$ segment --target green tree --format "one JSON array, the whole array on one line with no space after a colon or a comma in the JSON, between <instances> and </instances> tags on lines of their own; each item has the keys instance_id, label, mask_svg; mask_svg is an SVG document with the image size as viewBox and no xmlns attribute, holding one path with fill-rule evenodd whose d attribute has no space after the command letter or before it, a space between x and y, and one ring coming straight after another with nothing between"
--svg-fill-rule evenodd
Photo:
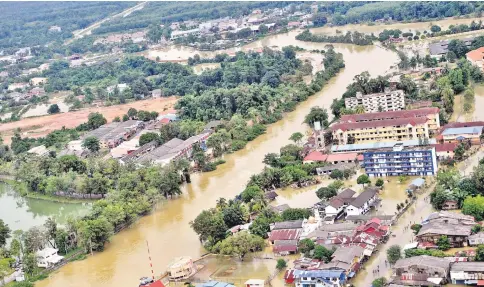
<instances>
[{"instance_id":1,"label":"green tree","mask_svg":"<svg viewBox=\"0 0 484 287\"><path fill-rule=\"evenodd\" d=\"M471 231L473 235L474 234L478 233L480 232L482 228L480 224L477 224L473 226Z\"/></svg>"},{"instance_id":2,"label":"green tree","mask_svg":"<svg viewBox=\"0 0 484 287\"><path fill-rule=\"evenodd\" d=\"M29 253L25 255L22 260L23 271L29 276L33 276L34 273L36 268L37 261L35 256L33 253Z\"/></svg>"},{"instance_id":3,"label":"green tree","mask_svg":"<svg viewBox=\"0 0 484 287\"><path fill-rule=\"evenodd\" d=\"M314 127L314 123L316 122L320 122L322 127L327 127L329 123L328 122L328 114L326 110L326 109L321 108L316 106L317 107L312 107L309 114L307 115L306 116L304 122L310 126L310 127Z\"/></svg>"},{"instance_id":4,"label":"green tree","mask_svg":"<svg viewBox=\"0 0 484 287\"><path fill-rule=\"evenodd\" d=\"M303 137L304 137L302 133L298 132L294 132L296 133L293 133L289 139L294 142L294 143L299 144Z\"/></svg>"},{"instance_id":5,"label":"green tree","mask_svg":"<svg viewBox=\"0 0 484 287\"><path fill-rule=\"evenodd\" d=\"M302 219L306 219L312 216L312 212L310 210L303 208L291 208L284 210L281 215L281 216L284 221L288 221Z\"/></svg>"},{"instance_id":6,"label":"green tree","mask_svg":"<svg viewBox=\"0 0 484 287\"><path fill-rule=\"evenodd\" d=\"M83 140L82 146L90 151L94 153L98 151L99 151L100 147L99 139L93 136L89 136Z\"/></svg>"},{"instance_id":7,"label":"green tree","mask_svg":"<svg viewBox=\"0 0 484 287\"><path fill-rule=\"evenodd\" d=\"M113 122L121 122L121 120L119 116L116 116L113 120Z\"/></svg>"},{"instance_id":8,"label":"green tree","mask_svg":"<svg viewBox=\"0 0 484 287\"><path fill-rule=\"evenodd\" d=\"M149 132L141 135L139 139L139 146L142 146L153 141L154 141L158 142L160 139L158 134L159 133Z\"/></svg>"},{"instance_id":9,"label":"green tree","mask_svg":"<svg viewBox=\"0 0 484 287\"><path fill-rule=\"evenodd\" d=\"M314 248L313 257L315 259L317 259L322 260L327 263L331 261L331 257L334 252L334 250L329 250L323 246L319 245L318 245Z\"/></svg>"},{"instance_id":10,"label":"green tree","mask_svg":"<svg viewBox=\"0 0 484 287\"><path fill-rule=\"evenodd\" d=\"M58 105L57 104L53 104L51 105L50 105L47 112L50 114L55 114L60 112L60 109Z\"/></svg>"},{"instance_id":11,"label":"green tree","mask_svg":"<svg viewBox=\"0 0 484 287\"><path fill-rule=\"evenodd\" d=\"M12 255L18 258L20 258L21 253L21 249L22 249L20 241L18 239L14 238L10 243L10 248L9 250Z\"/></svg>"},{"instance_id":12,"label":"green tree","mask_svg":"<svg viewBox=\"0 0 484 287\"><path fill-rule=\"evenodd\" d=\"M414 232L414 234L418 234L420 230L422 227L422 225L418 224L413 224L411 227L411 228Z\"/></svg>"},{"instance_id":13,"label":"green tree","mask_svg":"<svg viewBox=\"0 0 484 287\"><path fill-rule=\"evenodd\" d=\"M190 222L191 226L198 235L201 242L205 242L209 240L213 241L215 243L224 239L228 228L225 223L223 219L221 214L214 209L205 210L196 217L194 221Z\"/></svg>"},{"instance_id":14,"label":"green tree","mask_svg":"<svg viewBox=\"0 0 484 287\"><path fill-rule=\"evenodd\" d=\"M337 169L333 170L330 174L330 178L333 179L343 179L344 177L344 173L340 170Z\"/></svg>"},{"instance_id":15,"label":"green tree","mask_svg":"<svg viewBox=\"0 0 484 287\"><path fill-rule=\"evenodd\" d=\"M463 205L462 206L462 213L467 215L471 215L478 221L480 221L484 219L484 198L480 195L475 196L477 197L467 197L464 201Z\"/></svg>"},{"instance_id":16,"label":"green tree","mask_svg":"<svg viewBox=\"0 0 484 287\"><path fill-rule=\"evenodd\" d=\"M331 198L336 195L337 195L337 190L334 189L329 187L320 187L316 192L317 197L323 200L327 200Z\"/></svg>"},{"instance_id":17,"label":"green tree","mask_svg":"<svg viewBox=\"0 0 484 287\"><path fill-rule=\"evenodd\" d=\"M6 245L7 239L11 237L11 231L8 225L4 223L4 222L1 218L0 221L0 247L2 247Z\"/></svg>"},{"instance_id":18,"label":"green tree","mask_svg":"<svg viewBox=\"0 0 484 287\"><path fill-rule=\"evenodd\" d=\"M306 257L309 256L310 252L315 248L315 244L311 239L307 238L300 240L298 244L298 250L306 256Z\"/></svg>"},{"instance_id":19,"label":"green tree","mask_svg":"<svg viewBox=\"0 0 484 287\"><path fill-rule=\"evenodd\" d=\"M245 231L241 231L232 236L230 236L222 241L213 248L221 254L226 255L238 256L242 261L246 254L250 252L260 251L264 248L265 244L264 240L260 237L249 233Z\"/></svg>"},{"instance_id":20,"label":"green tree","mask_svg":"<svg viewBox=\"0 0 484 287\"><path fill-rule=\"evenodd\" d=\"M104 245L108 242L114 231L113 226L106 218L101 216L95 219L89 220L84 220L79 222L78 231L80 246L84 248L87 251L93 250L94 251L101 251L104 249Z\"/></svg>"},{"instance_id":21,"label":"green tree","mask_svg":"<svg viewBox=\"0 0 484 287\"><path fill-rule=\"evenodd\" d=\"M465 148L463 143L461 143L455 148L454 153L454 159L458 161L463 160L464 158L465 152Z\"/></svg>"},{"instance_id":22,"label":"green tree","mask_svg":"<svg viewBox=\"0 0 484 287\"><path fill-rule=\"evenodd\" d=\"M439 32L441 31L441 27L437 25L432 25L430 29L432 33L433 32L434 33Z\"/></svg>"},{"instance_id":23,"label":"green tree","mask_svg":"<svg viewBox=\"0 0 484 287\"><path fill-rule=\"evenodd\" d=\"M476 251L475 261L484 262L484 245L479 245Z\"/></svg>"},{"instance_id":24,"label":"green tree","mask_svg":"<svg viewBox=\"0 0 484 287\"><path fill-rule=\"evenodd\" d=\"M401 252L401 247L398 245L392 245L387 251L387 259L390 264L394 264L400 259L402 255Z\"/></svg>"},{"instance_id":25,"label":"green tree","mask_svg":"<svg viewBox=\"0 0 484 287\"><path fill-rule=\"evenodd\" d=\"M93 130L98 128L103 125L107 123L107 121L101 113L96 112L94 113L90 113L88 116L88 125L89 129Z\"/></svg>"},{"instance_id":26,"label":"green tree","mask_svg":"<svg viewBox=\"0 0 484 287\"><path fill-rule=\"evenodd\" d=\"M384 184L384 180L380 178L379 177L376 181L375 185L378 187L382 187Z\"/></svg>"},{"instance_id":27,"label":"green tree","mask_svg":"<svg viewBox=\"0 0 484 287\"><path fill-rule=\"evenodd\" d=\"M360 175L357 179L357 184L362 184L363 188L365 184L371 183L371 180L370 180L368 175L364 174Z\"/></svg>"},{"instance_id":28,"label":"green tree","mask_svg":"<svg viewBox=\"0 0 484 287\"><path fill-rule=\"evenodd\" d=\"M254 198L263 197L264 193L264 191L257 186L252 185L254 186L249 186L241 193L241 197L243 201L247 203L251 202Z\"/></svg>"},{"instance_id":29,"label":"green tree","mask_svg":"<svg viewBox=\"0 0 484 287\"><path fill-rule=\"evenodd\" d=\"M451 248L450 242L447 236L445 234L438 239L437 244L439 250L443 250L443 251L447 250Z\"/></svg>"},{"instance_id":30,"label":"green tree","mask_svg":"<svg viewBox=\"0 0 484 287\"><path fill-rule=\"evenodd\" d=\"M287 264L285 260L281 258L277 260L276 269L278 270L282 270L286 268L287 266Z\"/></svg>"},{"instance_id":31,"label":"green tree","mask_svg":"<svg viewBox=\"0 0 484 287\"><path fill-rule=\"evenodd\" d=\"M379 278L378 278L372 281L372 287L382 287L386 286L387 281L386 278L382 277L381 277Z\"/></svg>"}]
</instances>

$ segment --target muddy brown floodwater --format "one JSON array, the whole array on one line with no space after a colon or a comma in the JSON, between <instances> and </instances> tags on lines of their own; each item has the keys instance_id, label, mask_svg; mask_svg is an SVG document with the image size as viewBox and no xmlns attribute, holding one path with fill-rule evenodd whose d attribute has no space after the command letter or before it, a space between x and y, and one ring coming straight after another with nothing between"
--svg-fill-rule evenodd
<instances>
[{"instance_id":1,"label":"muddy brown floodwater","mask_svg":"<svg viewBox=\"0 0 484 287\"><path fill-rule=\"evenodd\" d=\"M99 287L138 286L138 278L150 274L146 243L148 239L155 273L160 274L166 269L166 265L175 257L186 255L196 258L205 252L189 223L203 210L214 206L219 197L231 198L241 191L251 175L263 169L262 159L268 152L276 152L284 145L288 144L290 135L305 128L302 121L312 106L318 105L329 108L332 100L341 96L354 76L364 71L369 71L372 76L384 74L397 60L397 55L391 52L375 46L359 47L348 45L335 45L336 50L343 54L347 66L318 93L305 102L300 104L295 111L284 115L283 120L269 126L266 133L248 144L245 149L226 156L226 163L220 166L214 172L192 175L192 184L183 186L183 195L176 199L166 201L160 204L153 213L141 219L130 228L114 236L104 251L81 261L70 263L37 284L38 287L79 287L92 286ZM325 44L297 42L294 38L297 32L293 32L266 38L251 44L247 47L277 46L296 45L309 49L324 49ZM187 55L185 48L180 55L174 47L163 52L160 58L170 57L176 59Z\"/></svg>"}]
</instances>

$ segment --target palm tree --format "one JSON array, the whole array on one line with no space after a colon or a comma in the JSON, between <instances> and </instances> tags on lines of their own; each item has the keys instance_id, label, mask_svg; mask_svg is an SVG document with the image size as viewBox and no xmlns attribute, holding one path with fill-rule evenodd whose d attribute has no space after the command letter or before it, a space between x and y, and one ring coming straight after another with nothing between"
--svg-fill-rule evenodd
<instances>
[{"instance_id":1,"label":"palm tree","mask_svg":"<svg viewBox=\"0 0 484 287\"><path fill-rule=\"evenodd\" d=\"M358 105L355 110L355 113L358 114L363 114L365 113L365 109L364 106L360 105Z\"/></svg>"},{"instance_id":2,"label":"palm tree","mask_svg":"<svg viewBox=\"0 0 484 287\"><path fill-rule=\"evenodd\" d=\"M227 201L226 199L221 197L222 198L219 198L216 202L216 208L220 210L221 210L227 207Z\"/></svg>"}]
</instances>

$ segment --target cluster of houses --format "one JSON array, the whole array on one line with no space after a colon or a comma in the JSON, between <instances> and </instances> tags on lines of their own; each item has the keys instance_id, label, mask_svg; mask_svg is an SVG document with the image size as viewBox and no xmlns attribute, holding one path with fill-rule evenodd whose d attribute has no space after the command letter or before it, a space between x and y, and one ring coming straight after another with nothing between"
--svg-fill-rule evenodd
<instances>
[{"instance_id":1,"label":"cluster of houses","mask_svg":"<svg viewBox=\"0 0 484 287\"><path fill-rule=\"evenodd\" d=\"M473 261L476 252L465 252L465 254L457 254L456 258L451 256L442 258L424 255L406 258L398 260L393 267L394 273L391 279L396 286L440 286L447 283L457 284L474 285L480 286L484 281L484 262L479 262ZM425 249L437 249L438 240L443 236L447 237L451 247L457 247L476 246L484 243L484 232L479 232L472 235L472 227L477 224L472 216L465 215L446 211L441 211L430 214L422 223L422 227L416 235L416 242L408 245L404 249L414 248Z\"/></svg>"},{"instance_id":2,"label":"cluster of houses","mask_svg":"<svg viewBox=\"0 0 484 287\"><path fill-rule=\"evenodd\" d=\"M390 233L390 228L388 220L382 220L376 217L373 217L361 224L350 222L321 225L316 229L304 235L304 232L297 232L299 226L298 222L292 222L280 223L272 229L270 236L270 240L276 234L299 234L303 238L311 239L315 244L323 246L329 250L334 250L329 261L325 262L317 259L303 258L299 259L294 262L294 267L287 270L284 276L285 284L294 284L299 287L308 286L344 286L347 281L356 275L360 269L362 264L374 253L379 244L386 241ZM281 249L286 250L290 248L285 245L279 245L283 247L278 247L276 239L273 249L277 250ZM361 220L355 218L356 221Z\"/></svg>"}]
</instances>

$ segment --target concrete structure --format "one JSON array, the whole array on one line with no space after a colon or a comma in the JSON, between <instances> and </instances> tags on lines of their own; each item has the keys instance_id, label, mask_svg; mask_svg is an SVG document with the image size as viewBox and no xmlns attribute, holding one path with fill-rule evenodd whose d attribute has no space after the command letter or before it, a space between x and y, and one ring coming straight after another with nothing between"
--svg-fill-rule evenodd
<instances>
[{"instance_id":1,"label":"concrete structure","mask_svg":"<svg viewBox=\"0 0 484 287\"><path fill-rule=\"evenodd\" d=\"M32 154L34 154L38 156L44 156L48 155L49 151L45 146L46 145L42 145L34 147L27 151L27 153Z\"/></svg>"},{"instance_id":2,"label":"concrete structure","mask_svg":"<svg viewBox=\"0 0 484 287\"><path fill-rule=\"evenodd\" d=\"M197 28L195 29L180 31L173 31L171 34L171 40L174 40L182 37L186 37L190 35L199 36L201 35L200 29Z\"/></svg>"},{"instance_id":3,"label":"concrete structure","mask_svg":"<svg viewBox=\"0 0 484 287\"><path fill-rule=\"evenodd\" d=\"M397 145L389 149L389 148L366 152L363 154L364 158L364 163L365 173L372 177L396 176L405 175L419 175L423 176L432 175L436 175L438 169L437 164L435 149L434 147L422 147L404 148L401 145Z\"/></svg>"},{"instance_id":4,"label":"concrete structure","mask_svg":"<svg viewBox=\"0 0 484 287\"><path fill-rule=\"evenodd\" d=\"M318 175L327 175L331 174L332 171L337 170L343 171L346 170L354 170L356 167L357 166L353 163L339 163L335 164L332 164L322 167L315 168Z\"/></svg>"},{"instance_id":5,"label":"concrete structure","mask_svg":"<svg viewBox=\"0 0 484 287\"><path fill-rule=\"evenodd\" d=\"M466 59L472 63L474 65L478 67L482 70L484 70L484 47L480 47L480 48L471 51L466 54Z\"/></svg>"},{"instance_id":6,"label":"concrete structure","mask_svg":"<svg viewBox=\"0 0 484 287\"><path fill-rule=\"evenodd\" d=\"M62 261L64 257L57 254L59 250L52 248L46 248L36 252L37 262L37 266L43 268L47 268L52 266Z\"/></svg>"},{"instance_id":7,"label":"concrete structure","mask_svg":"<svg viewBox=\"0 0 484 287\"><path fill-rule=\"evenodd\" d=\"M168 276L170 280L175 280L186 279L188 278L196 272L196 267L193 262L192 258L187 256L183 256L185 257L180 257L176 258L168 265L167 270Z\"/></svg>"},{"instance_id":8,"label":"concrete structure","mask_svg":"<svg viewBox=\"0 0 484 287\"><path fill-rule=\"evenodd\" d=\"M34 86L38 86L46 84L48 79L45 77L33 77L35 78L31 78L29 82L30 82L30 84Z\"/></svg>"},{"instance_id":9,"label":"concrete structure","mask_svg":"<svg viewBox=\"0 0 484 287\"><path fill-rule=\"evenodd\" d=\"M331 146L331 153L350 152L361 152L375 150L383 148L391 148L399 143L405 147L411 147L423 145L423 141L419 139L414 140L397 141L381 142L367 143L357 144L335 145ZM433 145L437 143L436 139L430 138L432 139L428 139L428 144Z\"/></svg>"},{"instance_id":10,"label":"concrete structure","mask_svg":"<svg viewBox=\"0 0 484 287\"><path fill-rule=\"evenodd\" d=\"M390 111L384 112L369 113L359 114L345 115L341 116L339 123L340 122L354 123L361 122L369 122L385 120L389 120L405 118L427 118L427 123L431 132L437 132L440 127L439 108L433 107L429 107L427 108L423 108L411 110Z\"/></svg>"},{"instance_id":11,"label":"concrete structure","mask_svg":"<svg viewBox=\"0 0 484 287\"><path fill-rule=\"evenodd\" d=\"M354 199L353 196L357 193L351 189L347 188L337 195L333 197L329 200L328 204L325 208L325 215L328 216L333 216L336 218L342 214L347 206L352 203Z\"/></svg>"},{"instance_id":12,"label":"concrete structure","mask_svg":"<svg viewBox=\"0 0 484 287\"><path fill-rule=\"evenodd\" d=\"M436 154L436 156L438 160L452 159L454 158L454 152L458 144L454 142L454 143L435 144L431 145L431 146L435 148Z\"/></svg>"},{"instance_id":13,"label":"concrete structure","mask_svg":"<svg viewBox=\"0 0 484 287\"><path fill-rule=\"evenodd\" d=\"M374 188L368 188L358 195L346 208L346 212L347 216L359 215L363 215L369 212L372 206L378 202L378 189Z\"/></svg>"},{"instance_id":14,"label":"concrete structure","mask_svg":"<svg viewBox=\"0 0 484 287\"><path fill-rule=\"evenodd\" d=\"M444 284L446 283L451 262L445 258L434 257L426 255L417 256L408 258L400 259L395 263L394 268L396 280L395 281L399 283L421 286L426 286L429 284L434 287L434 284Z\"/></svg>"},{"instance_id":15,"label":"concrete structure","mask_svg":"<svg viewBox=\"0 0 484 287\"><path fill-rule=\"evenodd\" d=\"M356 109L357 105L358 106L362 105L367 113L374 113L384 111L394 111L403 110L405 107L405 94L403 90L396 90L392 91L388 89L384 92L380 93L364 95L362 93L358 92L355 97L345 99L345 107L348 109Z\"/></svg>"},{"instance_id":16,"label":"concrete structure","mask_svg":"<svg viewBox=\"0 0 484 287\"><path fill-rule=\"evenodd\" d=\"M471 126L473 127L468 127L448 128L444 129L441 134L443 142L446 143L459 143L463 141L469 141L475 145L480 145L480 137L483 130L483 126Z\"/></svg>"},{"instance_id":17,"label":"concrete structure","mask_svg":"<svg viewBox=\"0 0 484 287\"><path fill-rule=\"evenodd\" d=\"M457 262L453 263L450 269L450 279L453 285L454 284L478 285L482 285L484 281L484 262Z\"/></svg>"},{"instance_id":18,"label":"concrete structure","mask_svg":"<svg viewBox=\"0 0 484 287\"><path fill-rule=\"evenodd\" d=\"M340 269L332 270L327 269L325 270L318 269L314 270L301 270L291 270L290 281L294 283L296 287L329 287L327 286L336 287L342 287L346 281L346 274L345 270Z\"/></svg>"},{"instance_id":19,"label":"concrete structure","mask_svg":"<svg viewBox=\"0 0 484 287\"><path fill-rule=\"evenodd\" d=\"M144 127L144 122L135 120L130 120L123 122L113 122L102 126L97 129L90 132L84 137L87 137L93 136L99 139L100 147L103 148L113 148L117 146L122 142L128 139L139 131Z\"/></svg>"},{"instance_id":20,"label":"concrete structure","mask_svg":"<svg viewBox=\"0 0 484 287\"><path fill-rule=\"evenodd\" d=\"M341 145L344 144L350 144L371 143L375 142L415 140L429 138L429 129L426 118L402 118L398 119L384 120L369 122L346 123L342 122L332 125L330 128L332 132L333 139L333 143Z\"/></svg>"},{"instance_id":21,"label":"concrete structure","mask_svg":"<svg viewBox=\"0 0 484 287\"><path fill-rule=\"evenodd\" d=\"M479 245L484 244L484 232L480 232L469 236L468 239L470 247L471 246L475 246Z\"/></svg>"}]
</instances>

